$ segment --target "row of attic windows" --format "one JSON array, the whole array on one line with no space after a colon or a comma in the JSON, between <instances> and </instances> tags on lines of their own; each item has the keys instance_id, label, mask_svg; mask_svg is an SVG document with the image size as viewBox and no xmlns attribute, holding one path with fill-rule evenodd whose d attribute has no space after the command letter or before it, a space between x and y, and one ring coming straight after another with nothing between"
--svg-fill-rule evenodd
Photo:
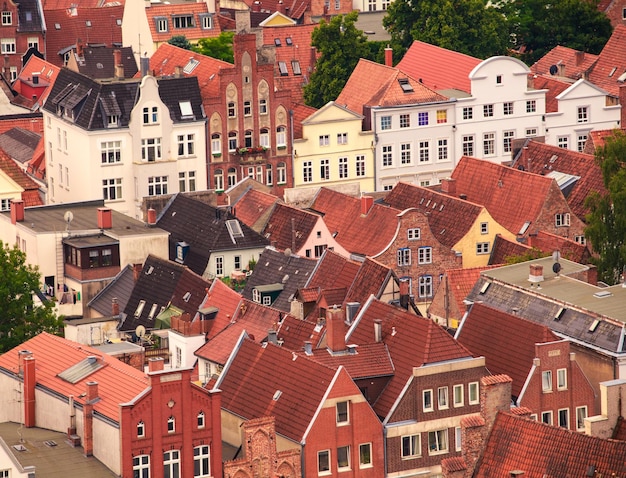
<instances>
[{"instance_id":1,"label":"row of attic windows","mask_svg":"<svg viewBox=\"0 0 626 478\"><path fill-rule=\"evenodd\" d=\"M213 16L207 13L197 14L197 21L193 14L187 14L171 15L171 18L162 16L154 18L156 29L158 33L164 33L170 31L170 29L182 29L193 28L197 26L204 30L208 30L213 28Z\"/></svg>"},{"instance_id":2,"label":"row of attic windows","mask_svg":"<svg viewBox=\"0 0 626 478\"><path fill-rule=\"evenodd\" d=\"M85 25L88 29L89 28L93 27L93 23L90 19L85 21ZM62 27L61 23L55 23L54 26L56 30L60 30L63 28ZM118 17L115 21L117 26L121 26L122 24L122 19Z\"/></svg>"}]
</instances>

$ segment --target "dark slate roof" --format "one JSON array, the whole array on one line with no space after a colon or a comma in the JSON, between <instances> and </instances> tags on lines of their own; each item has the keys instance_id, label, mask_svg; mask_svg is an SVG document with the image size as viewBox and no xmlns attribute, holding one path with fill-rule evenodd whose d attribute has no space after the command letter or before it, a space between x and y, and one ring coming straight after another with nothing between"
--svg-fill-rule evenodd
<instances>
[{"instance_id":1,"label":"dark slate roof","mask_svg":"<svg viewBox=\"0 0 626 478\"><path fill-rule=\"evenodd\" d=\"M282 283L284 288L276 300L271 305L272 307L286 312L290 311L290 303L299 288L303 288L310 278L317 261L293 255L287 255L268 246L261 254L252 274L248 279L242 294L245 298L252 300L252 290L258 286Z\"/></svg>"},{"instance_id":2,"label":"dark slate roof","mask_svg":"<svg viewBox=\"0 0 626 478\"><path fill-rule=\"evenodd\" d=\"M21 33L32 32L43 32L44 30L40 7L38 0L20 0L18 3L18 23L19 27L18 31Z\"/></svg>"},{"instance_id":3,"label":"dark slate roof","mask_svg":"<svg viewBox=\"0 0 626 478\"><path fill-rule=\"evenodd\" d=\"M79 72L94 79L115 78L115 71L114 50L121 50L121 57L124 70L124 77L131 78L138 72L137 64L131 47L116 48L103 46L85 46L82 50L83 55L77 61Z\"/></svg>"},{"instance_id":4,"label":"dark slate roof","mask_svg":"<svg viewBox=\"0 0 626 478\"><path fill-rule=\"evenodd\" d=\"M201 275L205 272L211 253L217 251L223 251L236 249L261 248L269 244L268 240L230 215L226 210L215 208L205 203L181 194L175 194L161 212L157 221L157 226L170 232L169 241L169 251L170 259L175 260L176 256L176 243L183 242L189 243L189 251L183 263L196 273ZM231 220L237 221L244 237L232 237L226 223Z\"/></svg>"},{"instance_id":5,"label":"dark slate roof","mask_svg":"<svg viewBox=\"0 0 626 478\"><path fill-rule=\"evenodd\" d=\"M25 163L32 159L35 150L42 137L40 134L19 127L15 127L1 134L0 135L0 149L2 149L13 159L21 163Z\"/></svg>"},{"instance_id":6,"label":"dark slate roof","mask_svg":"<svg viewBox=\"0 0 626 478\"><path fill-rule=\"evenodd\" d=\"M210 283L193 273L186 267L164 259L149 255L138 278L129 300L125 307L123 320L119 328L123 331L134 331L139 324L149 329L155 329L155 317L161 312L162 308L172 305L188 313L193 317L197 311L206 293L206 289L210 287ZM152 318L150 315L154 305L156 305ZM140 302L144 300L144 305L140 309ZM190 296L184 296L189 291Z\"/></svg>"},{"instance_id":7,"label":"dark slate roof","mask_svg":"<svg viewBox=\"0 0 626 478\"><path fill-rule=\"evenodd\" d=\"M57 114L57 107L72 109L74 114L74 123L84 129L91 130L106 129L106 111L114 111L119 112L119 123L122 128L128 126L130 119L130 114L137 100L137 93L141 79L100 82L79 73L66 69L61 69L46 103L44 109L50 113ZM183 78L163 78L158 80L160 97L169 110L171 119L177 123L200 120L204 118L200 93L197 78L193 77ZM190 100L194 117L183 117L179 102Z\"/></svg>"},{"instance_id":8,"label":"dark slate roof","mask_svg":"<svg viewBox=\"0 0 626 478\"><path fill-rule=\"evenodd\" d=\"M112 316L112 299L116 297L120 312L124 311L129 300L135 284L133 276L133 265L129 264L120 271L114 279L101 290L91 300L88 304L89 307L95 310L103 316Z\"/></svg>"}]
</instances>

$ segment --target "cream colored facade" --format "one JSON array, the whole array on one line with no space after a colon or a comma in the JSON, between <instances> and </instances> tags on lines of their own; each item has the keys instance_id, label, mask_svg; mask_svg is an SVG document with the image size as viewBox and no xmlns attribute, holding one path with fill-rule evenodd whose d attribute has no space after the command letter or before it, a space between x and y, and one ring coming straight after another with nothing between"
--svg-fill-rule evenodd
<instances>
[{"instance_id":1,"label":"cream colored facade","mask_svg":"<svg viewBox=\"0 0 626 478\"><path fill-rule=\"evenodd\" d=\"M331 101L302 122L303 137L294 140L293 168L294 174L294 188L303 187L322 187L358 183L361 191L374 191L374 131L362 131L362 123L363 117Z\"/></svg>"},{"instance_id":2,"label":"cream colored facade","mask_svg":"<svg viewBox=\"0 0 626 478\"><path fill-rule=\"evenodd\" d=\"M22 192L25 190L20 186L4 172L0 169L0 211L6 211L10 210L10 200L20 200Z\"/></svg>"}]
</instances>

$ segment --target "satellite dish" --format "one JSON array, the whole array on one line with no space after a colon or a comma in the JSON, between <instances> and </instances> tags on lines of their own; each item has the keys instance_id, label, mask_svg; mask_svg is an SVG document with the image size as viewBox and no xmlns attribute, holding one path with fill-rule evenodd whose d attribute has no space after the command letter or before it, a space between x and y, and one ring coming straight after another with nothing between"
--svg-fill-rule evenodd
<instances>
[{"instance_id":1,"label":"satellite dish","mask_svg":"<svg viewBox=\"0 0 626 478\"><path fill-rule=\"evenodd\" d=\"M559 262L555 262L553 265L552 269L554 273L558 275L562 267Z\"/></svg>"},{"instance_id":2,"label":"satellite dish","mask_svg":"<svg viewBox=\"0 0 626 478\"><path fill-rule=\"evenodd\" d=\"M146 332L146 330L144 326L142 325L138 325L135 330L135 333L137 337L141 338L145 336Z\"/></svg>"},{"instance_id":3,"label":"satellite dish","mask_svg":"<svg viewBox=\"0 0 626 478\"><path fill-rule=\"evenodd\" d=\"M555 75L557 74L558 70L558 66L556 65L551 65L549 69L550 74L554 76Z\"/></svg>"},{"instance_id":4,"label":"satellite dish","mask_svg":"<svg viewBox=\"0 0 626 478\"><path fill-rule=\"evenodd\" d=\"M73 218L73 213L69 210L64 213L64 219L68 224L72 222Z\"/></svg>"}]
</instances>

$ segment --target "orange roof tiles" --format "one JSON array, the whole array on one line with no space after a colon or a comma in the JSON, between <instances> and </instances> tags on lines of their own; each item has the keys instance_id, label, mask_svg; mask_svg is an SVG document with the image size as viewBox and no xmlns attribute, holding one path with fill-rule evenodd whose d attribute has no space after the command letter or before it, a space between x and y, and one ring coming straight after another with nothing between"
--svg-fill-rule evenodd
<instances>
[{"instance_id":1,"label":"orange roof tiles","mask_svg":"<svg viewBox=\"0 0 626 478\"><path fill-rule=\"evenodd\" d=\"M14 374L18 374L18 351L27 350L32 352L36 362L36 384L66 397L73 396L76 402L84 405L84 394L87 388L86 383L90 381L98 381L98 394L101 399L94 403L94 411L115 422L119 421L119 404L128 402L148 387L147 377L144 373L121 361L86 345L70 341L44 332L0 356L0 368ZM57 375L90 356L96 356L104 366L74 383L70 383Z\"/></svg>"},{"instance_id":2,"label":"orange roof tiles","mask_svg":"<svg viewBox=\"0 0 626 478\"><path fill-rule=\"evenodd\" d=\"M293 254L302 248L311 234L320 217L316 214L281 203L277 203L274 208L264 228L261 233L273 243L275 243L277 248L283 250L294 247Z\"/></svg>"},{"instance_id":3,"label":"orange roof tiles","mask_svg":"<svg viewBox=\"0 0 626 478\"><path fill-rule=\"evenodd\" d=\"M283 320L279 326L278 333L278 338L283 341L282 347L295 351L301 351L304 347L304 342L311 341L313 348L317 346L319 340L324 327L318 327L317 321L306 320L301 320L291 315L287 315Z\"/></svg>"},{"instance_id":4,"label":"orange roof tiles","mask_svg":"<svg viewBox=\"0 0 626 478\"><path fill-rule=\"evenodd\" d=\"M302 138L303 134L302 122L307 118L317 111L317 109L308 106L300 103L294 103L293 106L293 126L293 130L294 138L298 139ZM294 90L292 87L289 91L292 91L292 98L293 95L303 91L303 87L299 87ZM278 80L276 83L277 88L280 88L281 83ZM277 81L280 77L276 77ZM290 88L285 87L286 90Z\"/></svg>"},{"instance_id":5,"label":"orange roof tiles","mask_svg":"<svg viewBox=\"0 0 626 478\"><path fill-rule=\"evenodd\" d=\"M232 318L235 314L242 299L241 295L230 288L220 280L214 280L208 293L200 307L202 308L211 307L217 307L218 311L214 319L212 319L210 328L207 334L207 338L213 338L230 324Z\"/></svg>"},{"instance_id":6,"label":"orange roof tiles","mask_svg":"<svg viewBox=\"0 0 626 478\"><path fill-rule=\"evenodd\" d=\"M556 65L558 71L554 76L556 80L559 76L576 80L582 77L584 73L589 71L600 56L582 51L578 51L568 47L558 45L540 59L530 67L532 73L540 75L551 75L550 68Z\"/></svg>"},{"instance_id":7,"label":"orange roof tiles","mask_svg":"<svg viewBox=\"0 0 626 478\"><path fill-rule=\"evenodd\" d=\"M530 246L516 241L512 241L505 238L499 234L496 234L489 261L490 264L506 264L510 258L526 254L532 250Z\"/></svg>"},{"instance_id":8,"label":"orange roof tiles","mask_svg":"<svg viewBox=\"0 0 626 478\"><path fill-rule=\"evenodd\" d=\"M39 194L39 187L8 155L4 150L0 149L0 170L20 186L23 190L21 195L26 207L27 206L39 206L44 204L42 199Z\"/></svg>"},{"instance_id":9,"label":"orange roof tiles","mask_svg":"<svg viewBox=\"0 0 626 478\"><path fill-rule=\"evenodd\" d=\"M585 146L585 153L590 154L594 154L597 149L604 146L606 141L607 137L611 137L615 135L615 130L592 130L589 134L588 140ZM588 150L588 146L590 146L590 150Z\"/></svg>"},{"instance_id":10,"label":"orange roof tiles","mask_svg":"<svg viewBox=\"0 0 626 478\"><path fill-rule=\"evenodd\" d=\"M344 303L355 302L364 305L370 296L380 297L386 284L386 281L394 275L393 271L387 266L367 256L361 265L346 295Z\"/></svg>"},{"instance_id":11,"label":"orange roof tiles","mask_svg":"<svg viewBox=\"0 0 626 478\"><path fill-rule=\"evenodd\" d=\"M262 230L263 226L262 219L265 215L269 213L272 206L281 200L276 196L251 188L242 195L233 205L234 215L241 221L256 231Z\"/></svg>"},{"instance_id":12,"label":"orange roof tiles","mask_svg":"<svg viewBox=\"0 0 626 478\"><path fill-rule=\"evenodd\" d=\"M624 50L626 47L626 25L617 25L614 30L612 35L605 45L589 74L589 81L615 96L619 96L619 86L624 83L618 79L626 72L626 59L624 55Z\"/></svg>"},{"instance_id":13,"label":"orange roof tiles","mask_svg":"<svg viewBox=\"0 0 626 478\"><path fill-rule=\"evenodd\" d=\"M39 85L45 86L44 91L39 95L38 102L41 106L45 102L53 84L61 68L35 55L31 55L27 62L19 73L17 80L13 83L13 88L21 94L22 94L23 83L28 83L30 87L32 84L33 73L37 73L39 77Z\"/></svg>"},{"instance_id":14,"label":"orange roof tiles","mask_svg":"<svg viewBox=\"0 0 626 478\"><path fill-rule=\"evenodd\" d=\"M460 269L451 269L446 271L448 286L453 293L453 298L457 303L458 310L461 311L467 310L464 301L478 280L482 271L500 266L483 266L479 267Z\"/></svg>"},{"instance_id":15,"label":"orange roof tiles","mask_svg":"<svg viewBox=\"0 0 626 478\"><path fill-rule=\"evenodd\" d=\"M470 93L471 89L469 74L482 60L457 52L419 41L414 41L396 67L422 82L426 86L434 90L440 90L455 89Z\"/></svg>"},{"instance_id":16,"label":"orange roof tiles","mask_svg":"<svg viewBox=\"0 0 626 478\"><path fill-rule=\"evenodd\" d=\"M218 37L221 32L219 22L213 22L213 28L209 29L202 29L202 23L197 16L200 14L208 14L208 2L171 3L160 5L152 3L145 11L152 37L153 42L167 42L173 35L184 35L189 41L194 42L202 38ZM182 28L175 28L173 24L175 15L191 15L195 18L193 26ZM169 23L167 31L161 32L157 30L155 18L164 17Z\"/></svg>"},{"instance_id":17,"label":"orange roof tiles","mask_svg":"<svg viewBox=\"0 0 626 478\"><path fill-rule=\"evenodd\" d=\"M538 76L533 79L533 87L536 89L543 89L547 90L546 95L546 112L549 113L558 112L559 101L555 98L572 85L572 83L566 80L558 78L554 78L546 76Z\"/></svg>"},{"instance_id":18,"label":"orange roof tiles","mask_svg":"<svg viewBox=\"0 0 626 478\"><path fill-rule=\"evenodd\" d=\"M346 353L334 354L326 349L318 349L313 351L312 359L334 368L343 365L350 375L353 380L365 378L384 376L391 376L394 372L394 367L390 356L384 343L377 343L358 345L353 353Z\"/></svg>"},{"instance_id":19,"label":"orange roof tiles","mask_svg":"<svg viewBox=\"0 0 626 478\"><path fill-rule=\"evenodd\" d=\"M581 244L571 239L553 234L546 231L538 231L535 236L530 236L529 245L538 249L548 255L555 251L559 251L562 257L573 262L581 264L586 264L590 262L591 255L586 245Z\"/></svg>"},{"instance_id":20,"label":"orange roof tiles","mask_svg":"<svg viewBox=\"0 0 626 478\"><path fill-rule=\"evenodd\" d=\"M309 287L326 288L348 288L352 285L361 265L361 264L350 260L331 250L327 249L322 256L313 272L308 284Z\"/></svg>"}]
</instances>

